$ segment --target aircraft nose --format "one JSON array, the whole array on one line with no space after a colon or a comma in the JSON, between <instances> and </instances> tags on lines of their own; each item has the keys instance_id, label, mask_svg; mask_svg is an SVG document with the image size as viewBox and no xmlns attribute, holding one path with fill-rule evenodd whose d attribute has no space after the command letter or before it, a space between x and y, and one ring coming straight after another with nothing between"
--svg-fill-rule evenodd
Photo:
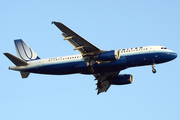
<instances>
[{"instance_id":1,"label":"aircraft nose","mask_svg":"<svg viewBox=\"0 0 180 120\"><path fill-rule=\"evenodd\" d=\"M171 59L175 59L177 57L177 53L173 52L169 53L169 54L171 57Z\"/></svg>"}]
</instances>

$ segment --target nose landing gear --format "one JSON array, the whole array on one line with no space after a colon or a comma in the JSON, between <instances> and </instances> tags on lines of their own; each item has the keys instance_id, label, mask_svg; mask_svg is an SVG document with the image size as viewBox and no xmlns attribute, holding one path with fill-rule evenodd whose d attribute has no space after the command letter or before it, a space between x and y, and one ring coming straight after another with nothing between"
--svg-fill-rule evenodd
<instances>
[{"instance_id":1,"label":"nose landing gear","mask_svg":"<svg viewBox=\"0 0 180 120\"><path fill-rule=\"evenodd\" d=\"M157 70L153 67L155 67L155 63L152 63L152 71L155 75L156 71Z\"/></svg>"},{"instance_id":2,"label":"nose landing gear","mask_svg":"<svg viewBox=\"0 0 180 120\"><path fill-rule=\"evenodd\" d=\"M155 73L156 73L156 69L153 69L152 72Z\"/></svg>"}]
</instances>

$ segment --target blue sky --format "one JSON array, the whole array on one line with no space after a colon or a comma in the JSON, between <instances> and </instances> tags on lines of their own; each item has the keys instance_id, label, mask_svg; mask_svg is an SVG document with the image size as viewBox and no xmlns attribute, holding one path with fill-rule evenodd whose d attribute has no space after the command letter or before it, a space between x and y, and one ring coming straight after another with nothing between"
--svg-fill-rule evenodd
<instances>
[{"instance_id":1,"label":"blue sky","mask_svg":"<svg viewBox=\"0 0 180 120\"><path fill-rule=\"evenodd\" d=\"M132 74L134 78L133 84L122 86L111 86L108 91L97 96L96 94L94 77L90 75L79 75L81 74L58 76L32 74L26 79L22 79L19 72L7 70L12 63L2 53L9 52L16 55L16 53L13 40L21 38L42 58L54 57L58 56L78 54L78 51L73 51L73 46L63 39L61 32L55 25L51 25L51 20L59 21L63 23L83 37L101 49L105 50L136 47L152 45L162 45L180 54L179 44L180 34L180 1L176 0L151 0L147 1L143 0L113 0L109 1L95 0L87 1L79 0L75 1L71 0L64 1L58 0L33 0L29 1L19 0L7 0L0 3L1 20L0 25L0 37L1 67L0 71L1 75L0 84L0 120L35 120L44 119L42 120L73 119L83 120L102 119L107 120L112 119L117 120L121 119L126 120L132 119L137 120L144 120L161 119L165 120L174 119L180 119L179 70L180 65L179 58L167 63L156 65L157 74L151 72L151 66L147 66L134 68L130 68L121 72L121 74Z\"/></svg>"}]
</instances>

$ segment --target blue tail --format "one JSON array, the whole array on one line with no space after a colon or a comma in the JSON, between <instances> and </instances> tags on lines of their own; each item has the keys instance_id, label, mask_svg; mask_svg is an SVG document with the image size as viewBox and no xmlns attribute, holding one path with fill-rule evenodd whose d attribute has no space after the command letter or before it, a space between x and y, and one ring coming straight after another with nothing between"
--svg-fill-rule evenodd
<instances>
[{"instance_id":1,"label":"blue tail","mask_svg":"<svg viewBox=\"0 0 180 120\"><path fill-rule=\"evenodd\" d=\"M14 40L15 45L17 54L17 56L27 62L30 61L42 59L26 44L22 39L17 39L19 40Z\"/></svg>"}]
</instances>

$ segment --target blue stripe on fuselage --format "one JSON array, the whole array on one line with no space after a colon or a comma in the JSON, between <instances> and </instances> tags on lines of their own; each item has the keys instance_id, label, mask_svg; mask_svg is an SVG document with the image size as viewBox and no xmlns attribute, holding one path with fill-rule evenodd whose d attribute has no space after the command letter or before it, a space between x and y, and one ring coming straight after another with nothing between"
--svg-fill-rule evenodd
<instances>
[{"instance_id":1,"label":"blue stripe on fuselage","mask_svg":"<svg viewBox=\"0 0 180 120\"><path fill-rule=\"evenodd\" d=\"M26 71L36 73L47 74L52 74L56 75L71 74L80 72L76 70L75 67L76 66L81 63L85 61L75 61L73 62L66 62L53 64L45 65L41 67L37 68L33 68L29 70Z\"/></svg>"},{"instance_id":2,"label":"blue stripe on fuselage","mask_svg":"<svg viewBox=\"0 0 180 120\"><path fill-rule=\"evenodd\" d=\"M119 60L114 61L107 63L97 64L93 65L94 71L93 75L94 74L97 73L108 72L119 71L125 69L129 67L142 66L147 65L151 65L153 61L155 64L166 62L171 60L175 58L171 57L173 56L173 52L167 53L169 52L156 52L152 53L146 52L142 53L126 54L127 53L122 54ZM64 62L59 62L42 66L42 67L37 68L33 68L25 71L36 73L47 74L54 74L58 75L69 74L77 73L88 74L92 74L87 70L86 66L84 68L86 69L78 69L75 67L81 64L87 65L85 63L83 60L78 60L74 61Z\"/></svg>"}]
</instances>

